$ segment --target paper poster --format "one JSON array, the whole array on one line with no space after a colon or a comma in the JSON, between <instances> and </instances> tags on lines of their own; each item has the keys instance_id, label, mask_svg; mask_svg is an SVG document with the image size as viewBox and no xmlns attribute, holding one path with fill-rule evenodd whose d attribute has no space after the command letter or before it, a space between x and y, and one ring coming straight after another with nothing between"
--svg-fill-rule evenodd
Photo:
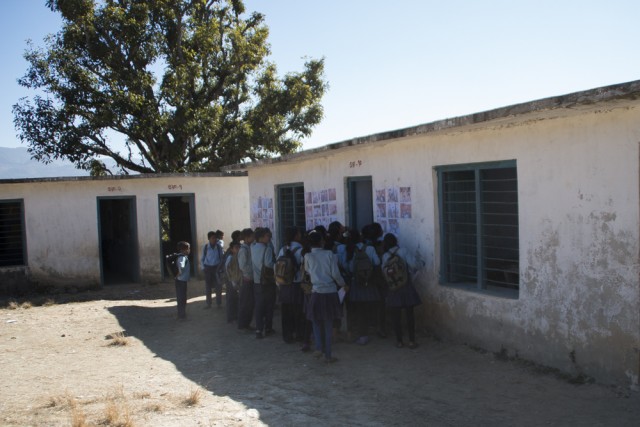
<instances>
[{"instance_id":1,"label":"paper poster","mask_svg":"<svg viewBox=\"0 0 640 427\"><path fill-rule=\"evenodd\" d=\"M412 202L411 187L389 187L391 188L375 189L375 199L374 210L376 221L381 224L385 232L390 232L397 234L399 230L401 220L412 218Z\"/></svg>"},{"instance_id":2,"label":"paper poster","mask_svg":"<svg viewBox=\"0 0 640 427\"><path fill-rule=\"evenodd\" d=\"M327 227L332 222L337 220L337 193L335 188L330 188L317 191L305 192L305 204L306 226L307 230L310 230L320 225Z\"/></svg>"},{"instance_id":3,"label":"paper poster","mask_svg":"<svg viewBox=\"0 0 640 427\"><path fill-rule=\"evenodd\" d=\"M251 205L251 228L266 227L273 231L274 229L274 219L273 198L263 197L259 197L253 201Z\"/></svg>"}]
</instances>

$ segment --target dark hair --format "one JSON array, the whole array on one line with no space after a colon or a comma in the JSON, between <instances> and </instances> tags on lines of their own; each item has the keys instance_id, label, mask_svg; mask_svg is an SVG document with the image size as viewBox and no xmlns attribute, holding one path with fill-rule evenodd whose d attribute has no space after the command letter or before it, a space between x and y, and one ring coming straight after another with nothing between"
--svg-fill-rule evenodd
<instances>
[{"instance_id":1,"label":"dark hair","mask_svg":"<svg viewBox=\"0 0 640 427\"><path fill-rule=\"evenodd\" d=\"M377 238L383 235L384 233L384 231L381 224L376 222L375 222L371 224L372 232L374 238Z\"/></svg>"},{"instance_id":2,"label":"dark hair","mask_svg":"<svg viewBox=\"0 0 640 427\"><path fill-rule=\"evenodd\" d=\"M319 232L315 230L314 230L309 233L308 238L309 242L312 247L321 247L322 245L323 238L322 233Z\"/></svg>"},{"instance_id":3,"label":"dark hair","mask_svg":"<svg viewBox=\"0 0 640 427\"><path fill-rule=\"evenodd\" d=\"M188 242L184 241L179 241L177 244L177 250L181 252L182 251L190 247L190 245Z\"/></svg>"},{"instance_id":4,"label":"dark hair","mask_svg":"<svg viewBox=\"0 0 640 427\"><path fill-rule=\"evenodd\" d=\"M339 239L340 235L340 230L341 230L343 226L342 225L339 221L334 221L329 224L328 229L328 234L335 240Z\"/></svg>"},{"instance_id":5,"label":"dark hair","mask_svg":"<svg viewBox=\"0 0 640 427\"><path fill-rule=\"evenodd\" d=\"M327 232L326 228L322 225L317 225L313 230L319 233L324 237L327 233Z\"/></svg>"},{"instance_id":6,"label":"dark hair","mask_svg":"<svg viewBox=\"0 0 640 427\"><path fill-rule=\"evenodd\" d=\"M255 229L255 237L256 241L258 241L267 234L269 233L269 230L267 228L259 227Z\"/></svg>"},{"instance_id":7,"label":"dark hair","mask_svg":"<svg viewBox=\"0 0 640 427\"><path fill-rule=\"evenodd\" d=\"M353 257L355 250L356 244L361 242L362 239L360 233L355 229L351 230L350 229L349 237L347 240L346 244L347 254L347 260L351 260Z\"/></svg>"},{"instance_id":8,"label":"dark hair","mask_svg":"<svg viewBox=\"0 0 640 427\"><path fill-rule=\"evenodd\" d=\"M218 239L220 239L224 236L224 232L220 230L216 230L215 234Z\"/></svg>"},{"instance_id":9,"label":"dark hair","mask_svg":"<svg viewBox=\"0 0 640 427\"><path fill-rule=\"evenodd\" d=\"M216 232L213 231L210 231L207 233L207 237L209 240L212 236L216 236L217 238Z\"/></svg>"},{"instance_id":10,"label":"dark hair","mask_svg":"<svg viewBox=\"0 0 640 427\"><path fill-rule=\"evenodd\" d=\"M250 228L246 228L241 231L241 235L243 240L254 235L254 231Z\"/></svg>"},{"instance_id":11,"label":"dark hair","mask_svg":"<svg viewBox=\"0 0 640 427\"><path fill-rule=\"evenodd\" d=\"M284 243L288 245L293 241L294 241L300 230L298 227L294 226L290 226L285 229L284 234Z\"/></svg>"},{"instance_id":12,"label":"dark hair","mask_svg":"<svg viewBox=\"0 0 640 427\"><path fill-rule=\"evenodd\" d=\"M383 251L386 252L390 249L398 245L398 241L395 235L391 233L388 233L384 236L383 241Z\"/></svg>"},{"instance_id":13,"label":"dark hair","mask_svg":"<svg viewBox=\"0 0 640 427\"><path fill-rule=\"evenodd\" d=\"M242 232L239 230L235 230L231 233L231 237L232 243L235 242L240 242L242 239Z\"/></svg>"},{"instance_id":14,"label":"dark hair","mask_svg":"<svg viewBox=\"0 0 640 427\"><path fill-rule=\"evenodd\" d=\"M238 240L232 240L229 245L229 249L231 249L235 247L239 247L241 246L241 242Z\"/></svg>"}]
</instances>

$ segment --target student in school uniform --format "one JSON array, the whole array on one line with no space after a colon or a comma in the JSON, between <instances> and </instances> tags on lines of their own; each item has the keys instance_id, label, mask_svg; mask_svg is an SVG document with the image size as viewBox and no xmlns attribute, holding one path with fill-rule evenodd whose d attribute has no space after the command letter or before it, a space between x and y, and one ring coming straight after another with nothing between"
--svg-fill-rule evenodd
<instances>
[{"instance_id":1,"label":"student in school uniform","mask_svg":"<svg viewBox=\"0 0 640 427\"><path fill-rule=\"evenodd\" d=\"M337 258L333 252L323 248L324 240L321 234L317 232L313 232L308 236L312 251L304 256L304 268L311 278L312 290L306 313L308 319L313 322L313 328L315 348L315 355L319 358L323 356L326 363L332 363L338 360L332 354L332 333L334 320L343 317L338 294L338 287L347 287L339 270Z\"/></svg>"},{"instance_id":2,"label":"student in school uniform","mask_svg":"<svg viewBox=\"0 0 640 427\"><path fill-rule=\"evenodd\" d=\"M190 253L190 243L181 240L177 245L177 251L181 254L177 257L176 264L178 268L178 273L175 278L176 299L178 316L176 317L180 320L186 319L187 288L190 277L190 262L188 257Z\"/></svg>"},{"instance_id":3,"label":"student in school uniform","mask_svg":"<svg viewBox=\"0 0 640 427\"><path fill-rule=\"evenodd\" d=\"M223 251L218 242L218 240L215 232L211 231L208 234L208 242L203 246L201 258L200 260L201 268L204 272L205 278L205 296L206 304L205 308L209 309L212 305L212 291L215 289L217 307L220 308L222 304L222 285L218 279L218 269L223 261Z\"/></svg>"},{"instance_id":4,"label":"student in school uniform","mask_svg":"<svg viewBox=\"0 0 640 427\"><path fill-rule=\"evenodd\" d=\"M406 318L408 337L408 347L412 349L416 348L414 311L414 307L421 304L421 300L419 295L411 282L412 273L416 268L416 263L414 257L404 248L398 246L397 238L392 233L387 233L384 237L383 243L384 253L382 260L383 270L388 264L390 259L395 255L399 257L406 265L406 271L407 281L405 285L397 288L390 288L386 298L386 304L390 311L394 327L396 338L396 346L401 349L404 345L401 313L404 309Z\"/></svg>"},{"instance_id":5,"label":"student in school uniform","mask_svg":"<svg viewBox=\"0 0 640 427\"><path fill-rule=\"evenodd\" d=\"M239 291L242 284L242 273L239 266L238 255L241 245L240 241L235 241L233 239L225 256L225 271L227 279L226 296L227 323L231 323L238 320L239 300Z\"/></svg>"},{"instance_id":6,"label":"student in school uniform","mask_svg":"<svg viewBox=\"0 0 640 427\"><path fill-rule=\"evenodd\" d=\"M378 289L373 281L373 271L368 280L363 280L356 272L358 266L359 252L363 252L369 259L372 269L380 268L381 262L373 246L368 245L361 239L360 234L356 231L352 229L351 244L347 249L347 258L352 279L348 297L355 312L355 329L357 337L356 343L360 345L366 345L370 340L368 332L370 324L374 323L376 305L381 299Z\"/></svg>"},{"instance_id":7,"label":"student in school uniform","mask_svg":"<svg viewBox=\"0 0 640 427\"><path fill-rule=\"evenodd\" d=\"M302 252L303 248L301 243L302 233L298 227L293 226L286 229L284 237L285 243L278 253L278 258L283 257L288 250L293 261L295 273L292 284L279 285L278 294L281 307L281 317L282 337L285 343L292 343L297 339L302 340L301 332L303 327L300 323L304 321L302 308L304 295L300 285L301 281L301 273L300 268L302 260Z\"/></svg>"},{"instance_id":8,"label":"student in school uniform","mask_svg":"<svg viewBox=\"0 0 640 427\"><path fill-rule=\"evenodd\" d=\"M238 253L238 261L242 274L242 282L240 286L239 293L238 322L238 329L242 330L253 331L250 325L253 317L254 303L253 267L251 257L251 246L254 242L254 231L250 228L244 228L241 233L242 243Z\"/></svg>"},{"instance_id":9,"label":"student in school uniform","mask_svg":"<svg viewBox=\"0 0 640 427\"><path fill-rule=\"evenodd\" d=\"M255 242L251 248L251 257L253 269L254 291L254 306L256 333L256 339L261 339L265 336L273 335L275 331L273 328L273 318L277 294L274 273L273 269L275 261L274 251L271 242L271 232L266 228L257 228L255 232Z\"/></svg>"}]
</instances>

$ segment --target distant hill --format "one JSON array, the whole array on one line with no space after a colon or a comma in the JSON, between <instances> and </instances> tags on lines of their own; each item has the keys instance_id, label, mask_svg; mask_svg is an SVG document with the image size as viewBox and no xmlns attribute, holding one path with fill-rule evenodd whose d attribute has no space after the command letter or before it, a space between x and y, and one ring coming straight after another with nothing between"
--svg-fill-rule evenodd
<instances>
[{"instance_id":1,"label":"distant hill","mask_svg":"<svg viewBox=\"0 0 640 427\"><path fill-rule=\"evenodd\" d=\"M45 164L31 159L27 149L22 147L14 148L4 147L0 147L0 179L48 178L55 177L89 176L87 171L76 169L74 165L70 162L61 160L56 160L49 164ZM115 163L110 159L105 162L109 164Z\"/></svg>"},{"instance_id":2,"label":"distant hill","mask_svg":"<svg viewBox=\"0 0 640 427\"><path fill-rule=\"evenodd\" d=\"M78 176L88 176L89 172L76 169L72 163L60 160L47 164L42 163L31 159L27 149L22 147L14 148L0 147L0 179L36 178L53 177Z\"/></svg>"}]
</instances>

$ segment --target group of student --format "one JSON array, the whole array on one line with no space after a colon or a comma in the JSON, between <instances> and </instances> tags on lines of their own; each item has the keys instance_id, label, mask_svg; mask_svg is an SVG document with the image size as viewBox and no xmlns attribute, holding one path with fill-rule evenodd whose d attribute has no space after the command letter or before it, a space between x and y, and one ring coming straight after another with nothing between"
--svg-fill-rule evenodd
<instances>
[{"instance_id":1,"label":"group of student","mask_svg":"<svg viewBox=\"0 0 640 427\"><path fill-rule=\"evenodd\" d=\"M257 340L274 334L273 319L276 302L280 303L282 339L287 343L302 342L301 351L311 351L311 336L315 347L314 355L328 363L336 362L331 345L335 331L347 329L347 336L360 345L366 345L370 340L369 331L374 327L378 336L386 338L387 313L391 316L398 348L404 347L402 314L405 310L409 348L417 348L413 308L422 302L412 283L411 276L418 266L414 258L406 249L399 247L396 235L389 233L385 235L379 223L368 224L360 231L345 228L340 222L332 222L327 229L321 226L306 232L296 227L285 229L283 246L277 252L273 245L271 231L267 228L246 229L232 232L230 245L224 251L223 232L208 232L208 241L202 248L200 264L205 276L206 309L212 308L214 290L217 308L221 308L223 285L226 292L226 307L227 323L237 322L237 328L254 334ZM186 283L189 279L189 243L180 242L177 249L182 255L177 262L179 269L175 282L179 318L185 318L186 296ZM342 317L346 306L346 318Z\"/></svg>"}]
</instances>

